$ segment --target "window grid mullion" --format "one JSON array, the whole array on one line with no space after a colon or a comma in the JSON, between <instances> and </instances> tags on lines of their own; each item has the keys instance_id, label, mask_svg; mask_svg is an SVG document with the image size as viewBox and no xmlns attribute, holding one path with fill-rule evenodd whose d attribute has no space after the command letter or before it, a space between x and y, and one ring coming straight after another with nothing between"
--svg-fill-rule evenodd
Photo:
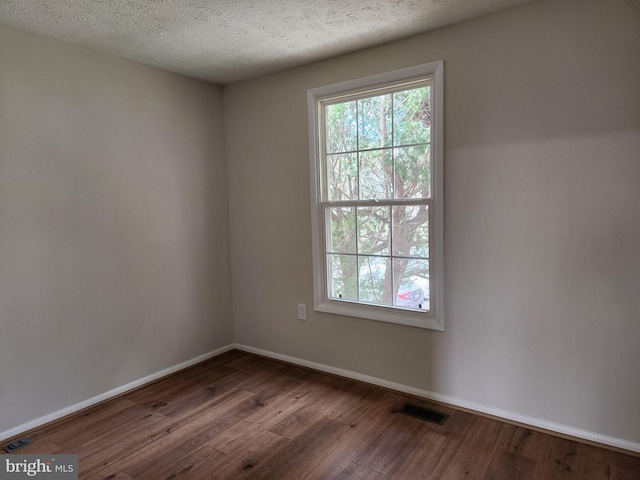
<instances>
[{"instance_id":1,"label":"window grid mullion","mask_svg":"<svg viewBox=\"0 0 640 480\"><path fill-rule=\"evenodd\" d=\"M360 302L360 269L359 257L360 259L359 250L359 237L358 206L354 205L355 230L356 240L355 244L356 254L356 297L358 302ZM356 103L356 140L357 172L358 194L358 200L362 199L361 198L360 165L360 114L359 110L360 102L357 98Z\"/></svg>"},{"instance_id":2,"label":"window grid mullion","mask_svg":"<svg viewBox=\"0 0 640 480\"><path fill-rule=\"evenodd\" d=\"M390 248L391 259L389 261L389 267L391 270L391 303L394 307L396 303L395 292L395 273L393 256L394 252L394 238L393 229L394 225L393 218L393 207L388 204L390 225L389 226L390 244L389 248ZM394 121L394 97L393 93L390 93L391 99L391 149L392 171L391 184L392 188L391 197L395 199L395 150L394 146L395 142Z\"/></svg>"},{"instance_id":3,"label":"window grid mullion","mask_svg":"<svg viewBox=\"0 0 640 480\"><path fill-rule=\"evenodd\" d=\"M339 155L343 155L355 153L360 152L372 152L384 150L388 150L394 148L405 148L419 146L426 146L431 145L432 142L420 142L416 143L410 143L392 146L379 147L351 150L339 151L335 152L327 153L327 156Z\"/></svg>"},{"instance_id":4,"label":"window grid mullion","mask_svg":"<svg viewBox=\"0 0 640 480\"><path fill-rule=\"evenodd\" d=\"M331 245L329 236L331 232L331 225L328 217L331 207L325 203L329 198L329 156L326 145L327 139L327 131L326 124L327 114L326 110L327 106L325 103L321 102L319 106L319 115L320 113L319 124L320 136L318 144L319 156L322 160L322 164L320 179L320 196L321 200L320 207L320 217L322 225L323 248L324 280L325 289L327 297L332 291L332 287L329 280L333 278L333 267L328 260L328 246Z\"/></svg>"},{"instance_id":5,"label":"window grid mullion","mask_svg":"<svg viewBox=\"0 0 640 480\"><path fill-rule=\"evenodd\" d=\"M433 203L433 199L429 198L424 198L416 199L409 198L405 199L370 200L356 201L358 200L347 200L327 201L321 202L322 206L342 207L387 206L417 206L426 205L431 207Z\"/></svg>"},{"instance_id":6,"label":"window grid mullion","mask_svg":"<svg viewBox=\"0 0 640 480\"><path fill-rule=\"evenodd\" d=\"M399 255L390 255L370 254L366 254L366 256L370 256L380 258L402 259L413 260L429 260L430 257L421 256ZM336 255L340 255L356 257L361 255L353 253L340 252L332 251L327 251L326 254Z\"/></svg>"}]
</instances>

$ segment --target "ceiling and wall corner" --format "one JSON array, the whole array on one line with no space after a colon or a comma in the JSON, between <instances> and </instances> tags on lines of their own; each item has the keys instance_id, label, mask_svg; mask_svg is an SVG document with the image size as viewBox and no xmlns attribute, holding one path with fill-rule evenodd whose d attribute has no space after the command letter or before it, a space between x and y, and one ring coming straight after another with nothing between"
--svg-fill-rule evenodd
<instances>
[{"instance_id":1,"label":"ceiling and wall corner","mask_svg":"<svg viewBox=\"0 0 640 480\"><path fill-rule=\"evenodd\" d=\"M137 0L5 0L0 3L0 25L6 25L71 43L114 56L212 82L226 84L372 46L500 11L532 1L525 0L333 0L318 2L302 0L161 0L152 2Z\"/></svg>"}]
</instances>

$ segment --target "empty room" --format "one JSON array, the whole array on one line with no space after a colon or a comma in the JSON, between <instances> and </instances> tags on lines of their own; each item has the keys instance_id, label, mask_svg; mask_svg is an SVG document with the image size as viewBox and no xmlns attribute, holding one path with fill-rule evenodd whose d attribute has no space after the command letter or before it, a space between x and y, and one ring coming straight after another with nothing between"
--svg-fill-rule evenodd
<instances>
[{"instance_id":1,"label":"empty room","mask_svg":"<svg viewBox=\"0 0 640 480\"><path fill-rule=\"evenodd\" d=\"M515 479L640 479L640 0L286 0L4 0L0 2L0 478L163 479Z\"/></svg>"}]
</instances>

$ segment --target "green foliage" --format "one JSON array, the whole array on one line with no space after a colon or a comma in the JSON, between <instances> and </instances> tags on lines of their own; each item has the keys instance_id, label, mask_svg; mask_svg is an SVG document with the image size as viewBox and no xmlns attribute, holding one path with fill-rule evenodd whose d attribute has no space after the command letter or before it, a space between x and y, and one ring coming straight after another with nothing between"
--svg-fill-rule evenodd
<instances>
[{"instance_id":1,"label":"green foliage","mask_svg":"<svg viewBox=\"0 0 640 480\"><path fill-rule=\"evenodd\" d=\"M325 110L326 142L326 153L337 153L353 151L357 150L357 118L356 101L328 105Z\"/></svg>"},{"instance_id":2,"label":"green foliage","mask_svg":"<svg viewBox=\"0 0 640 480\"><path fill-rule=\"evenodd\" d=\"M329 200L375 200L411 198L431 198L431 159L430 155L431 125L430 86L418 88L325 106L326 162ZM388 206L331 207L329 214L329 258L331 295L335 298L351 299L374 303L391 304L403 279L414 277L428 278L429 239L427 206L396 205L392 207Z\"/></svg>"}]
</instances>

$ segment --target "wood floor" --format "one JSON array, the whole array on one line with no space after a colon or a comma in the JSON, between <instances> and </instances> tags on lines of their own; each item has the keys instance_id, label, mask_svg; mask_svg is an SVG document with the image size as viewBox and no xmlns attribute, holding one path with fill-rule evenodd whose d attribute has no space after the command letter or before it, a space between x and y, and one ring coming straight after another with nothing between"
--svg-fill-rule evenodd
<instances>
[{"instance_id":1,"label":"wood floor","mask_svg":"<svg viewBox=\"0 0 640 480\"><path fill-rule=\"evenodd\" d=\"M264 479L275 480L298 479L339 480L484 479L503 480L552 479L640 479L640 458L548 435L483 417L432 404L404 395L236 351L232 351L144 387L29 433L34 443L16 453L78 453L81 479ZM441 426L395 412L407 401L433 408L451 417Z\"/></svg>"}]
</instances>

